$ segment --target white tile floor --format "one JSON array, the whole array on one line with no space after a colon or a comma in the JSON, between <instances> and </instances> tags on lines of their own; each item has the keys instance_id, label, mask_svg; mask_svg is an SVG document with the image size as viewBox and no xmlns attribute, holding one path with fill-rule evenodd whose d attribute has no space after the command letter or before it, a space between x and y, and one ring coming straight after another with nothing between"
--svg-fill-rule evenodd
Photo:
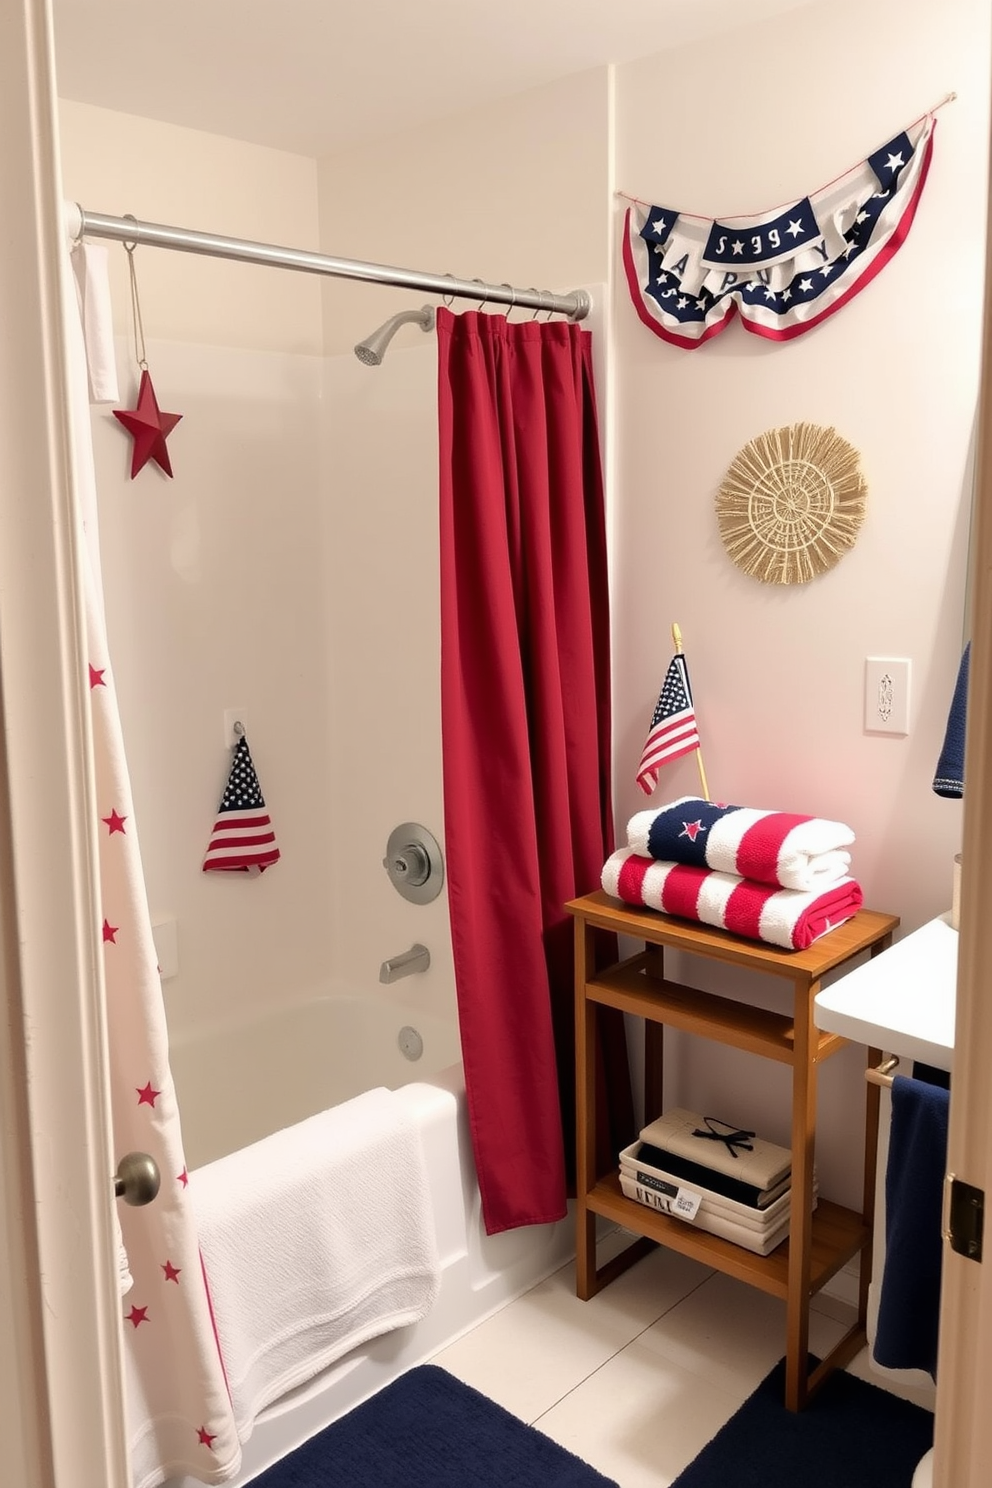
<instances>
[{"instance_id":1,"label":"white tile floor","mask_svg":"<svg viewBox=\"0 0 992 1488\"><path fill-rule=\"evenodd\" d=\"M574 1267L571 1263L436 1355L432 1360L574 1452L624 1488L667 1488L784 1354L785 1303L674 1253L659 1248L586 1303L575 1296ZM821 1354L841 1338L852 1309L823 1292L814 1301L810 1324L810 1351ZM932 1409L932 1393L923 1377L882 1378L862 1352L850 1367L852 1372Z\"/></svg>"}]
</instances>

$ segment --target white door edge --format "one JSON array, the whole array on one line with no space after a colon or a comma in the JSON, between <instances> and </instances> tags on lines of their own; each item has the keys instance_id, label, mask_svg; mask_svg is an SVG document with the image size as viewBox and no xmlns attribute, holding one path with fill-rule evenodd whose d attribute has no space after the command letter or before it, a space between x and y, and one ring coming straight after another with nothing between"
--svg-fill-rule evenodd
<instances>
[{"instance_id":1,"label":"white door edge","mask_svg":"<svg viewBox=\"0 0 992 1488\"><path fill-rule=\"evenodd\" d=\"M82 615L77 577L76 530L67 426L59 263L62 217L50 11L44 0L10 0L0 11L0 199L4 206L0 260L0 399L0 666L9 812L0 826L0 890L4 895L2 993L8 1034L0 1043L0 1068L11 1075L0 1126L0 1243L22 1266L13 1328L0 1328L0 1380L10 1371L18 1381L16 1419L4 1420L3 1451L19 1452L32 1474L22 1481L68 1488L129 1488L124 1422L119 1301L114 1242L110 1127L96 869Z\"/></svg>"}]
</instances>

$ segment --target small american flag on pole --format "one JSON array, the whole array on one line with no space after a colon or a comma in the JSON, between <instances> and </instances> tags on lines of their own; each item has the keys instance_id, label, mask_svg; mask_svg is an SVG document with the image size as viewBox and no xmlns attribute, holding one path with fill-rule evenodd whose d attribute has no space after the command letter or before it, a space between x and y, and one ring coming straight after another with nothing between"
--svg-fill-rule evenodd
<instances>
[{"instance_id":1,"label":"small american flag on pole","mask_svg":"<svg viewBox=\"0 0 992 1488\"><path fill-rule=\"evenodd\" d=\"M637 770L637 783L646 794L651 794L657 784L659 767L700 747L685 657L680 651L673 656L656 706Z\"/></svg>"},{"instance_id":2,"label":"small american flag on pole","mask_svg":"<svg viewBox=\"0 0 992 1488\"><path fill-rule=\"evenodd\" d=\"M242 732L235 750L232 765L202 867L204 871L262 871L279 860L280 854L249 750L246 737Z\"/></svg>"}]
</instances>

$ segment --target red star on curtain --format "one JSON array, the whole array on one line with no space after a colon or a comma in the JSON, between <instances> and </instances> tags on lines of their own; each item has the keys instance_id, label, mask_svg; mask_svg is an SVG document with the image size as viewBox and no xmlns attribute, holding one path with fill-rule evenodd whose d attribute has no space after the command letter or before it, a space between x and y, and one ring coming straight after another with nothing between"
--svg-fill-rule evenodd
<instances>
[{"instance_id":1,"label":"red star on curtain","mask_svg":"<svg viewBox=\"0 0 992 1488\"><path fill-rule=\"evenodd\" d=\"M173 473L165 441L183 415L162 412L159 408L150 375L147 368L142 371L136 409L123 411L114 410L114 415L124 426L134 440L130 476L132 481L149 459L153 459L170 478Z\"/></svg>"},{"instance_id":2,"label":"red star on curtain","mask_svg":"<svg viewBox=\"0 0 992 1488\"><path fill-rule=\"evenodd\" d=\"M117 813L113 808L111 813L108 817L100 819L107 825L111 836L114 832L124 833L124 824L127 818Z\"/></svg>"}]
</instances>

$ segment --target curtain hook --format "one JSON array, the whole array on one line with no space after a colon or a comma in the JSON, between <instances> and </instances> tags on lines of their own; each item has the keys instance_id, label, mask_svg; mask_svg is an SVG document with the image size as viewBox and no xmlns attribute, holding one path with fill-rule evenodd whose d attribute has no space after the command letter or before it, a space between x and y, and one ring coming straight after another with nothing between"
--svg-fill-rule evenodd
<instances>
[{"instance_id":1,"label":"curtain hook","mask_svg":"<svg viewBox=\"0 0 992 1488\"><path fill-rule=\"evenodd\" d=\"M480 285L483 291L483 295L477 307L477 311L481 311L488 302L488 296L485 292L487 286L484 281L479 278L475 277L470 282Z\"/></svg>"},{"instance_id":2,"label":"curtain hook","mask_svg":"<svg viewBox=\"0 0 992 1488\"><path fill-rule=\"evenodd\" d=\"M514 287L506 281L502 281L499 286L506 289L510 292L510 306L506 313L507 320L516 306L516 292Z\"/></svg>"},{"instance_id":3,"label":"curtain hook","mask_svg":"<svg viewBox=\"0 0 992 1488\"><path fill-rule=\"evenodd\" d=\"M455 296L452 291L447 294L442 293L441 298L445 307L449 308L453 307ZM454 277L450 272L446 272L443 277L449 279Z\"/></svg>"},{"instance_id":4,"label":"curtain hook","mask_svg":"<svg viewBox=\"0 0 992 1488\"><path fill-rule=\"evenodd\" d=\"M528 289L527 293L535 295L540 299L542 292L532 285ZM531 319L532 321L536 320L541 308L540 302L532 311Z\"/></svg>"}]
</instances>

